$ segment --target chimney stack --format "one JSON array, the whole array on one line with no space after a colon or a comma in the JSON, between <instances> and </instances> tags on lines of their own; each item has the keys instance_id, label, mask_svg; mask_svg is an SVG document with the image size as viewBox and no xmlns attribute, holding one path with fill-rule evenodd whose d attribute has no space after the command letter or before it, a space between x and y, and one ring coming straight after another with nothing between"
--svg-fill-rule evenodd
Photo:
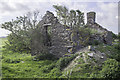
<instances>
[{"instance_id":1,"label":"chimney stack","mask_svg":"<svg viewBox=\"0 0 120 80\"><path fill-rule=\"evenodd\" d=\"M95 23L96 13L94 12L88 12L87 15L87 24L94 24Z\"/></svg>"}]
</instances>

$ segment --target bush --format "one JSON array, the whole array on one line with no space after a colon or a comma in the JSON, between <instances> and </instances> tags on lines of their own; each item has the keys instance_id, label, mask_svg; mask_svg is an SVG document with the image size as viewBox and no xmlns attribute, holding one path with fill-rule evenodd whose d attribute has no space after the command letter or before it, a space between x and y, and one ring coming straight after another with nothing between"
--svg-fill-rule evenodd
<instances>
[{"instance_id":1,"label":"bush","mask_svg":"<svg viewBox=\"0 0 120 80\"><path fill-rule=\"evenodd\" d=\"M72 45L74 46L72 51L75 52L77 48L78 49L79 48L80 49L82 47L88 46L87 45L89 41L90 35L90 33L89 29L82 27L78 27L80 28L74 28L72 31L71 37L72 41Z\"/></svg>"},{"instance_id":2,"label":"bush","mask_svg":"<svg viewBox=\"0 0 120 80\"><path fill-rule=\"evenodd\" d=\"M35 57L37 60L56 60L57 58L56 59L55 55L47 53L45 54L40 54Z\"/></svg>"},{"instance_id":3,"label":"bush","mask_svg":"<svg viewBox=\"0 0 120 80\"><path fill-rule=\"evenodd\" d=\"M67 66L77 55L73 55L69 57L65 57L61 58L57 61L57 67L61 70Z\"/></svg>"},{"instance_id":4,"label":"bush","mask_svg":"<svg viewBox=\"0 0 120 80\"><path fill-rule=\"evenodd\" d=\"M61 71L57 68L53 68L55 69L52 69L50 73L48 75L49 78L57 78L61 76L62 75Z\"/></svg>"},{"instance_id":5,"label":"bush","mask_svg":"<svg viewBox=\"0 0 120 80\"><path fill-rule=\"evenodd\" d=\"M120 50L120 44L114 44L114 46L113 44L114 48Z\"/></svg>"},{"instance_id":6,"label":"bush","mask_svg":"<svg viewBox=\"0 0 120 80\"><path fill-rule=\"evenodd\" d=\"M53 63L48 65L47 65L43 67L41 68L43 69L41 69L43 73L49 73L55 66L55 64Z\"/></svg>"},{"instance_id":7,"label":"bush","mask_svg":"<svg viewBox=\"0 0 120 80\"><path fill-rule=\"evenodd\" d=\"M97 40L94 40L88 43L90 45L99 45L101 43Z\"/></svg>"},{"instance_id":8,"label":"bush","mask_svg":"<svg viewBox=\"0 0 120 80\"><path fill-rule=\"evenodd\" d=\"M109 59L105 61L103 67L102 65L102 70L100 72L100 77L109 78L120 78L120 63L118 62L114 59Z\"/></svg>"},{"instance_id":9,"label":"bush","mask_svg":"<svg viewBox=\"0 0 120 80\"><path fill-rule=\"evenodd\" d=\"M30 39L29 38L20 36L18 38L18 35L16 35L12 33L7 36L8 41L7 41L5 46L3 47L7 49L7 50L11 50L12 51L22 53L20 52L25 52L29 53L31 49L30 48ZM23 31L23 33L24 33L24 32Z\"/></svg>"},{"instance_id":10,"label":"bush","mask_svg":"<svg viewBox=\"0 0 120 80\"><path fill-rule=\"evenodd\" d=\"M116 60L120 62L120 58L119 60L120 56L120 50L116 49L114 45L113 46L105 45L107 46L102 45L98 45L96 49L97 50L106 54L107 56L108 57ZM103 46L104 46L104 47L103 48Z\"/></svg>"}]
</instances>

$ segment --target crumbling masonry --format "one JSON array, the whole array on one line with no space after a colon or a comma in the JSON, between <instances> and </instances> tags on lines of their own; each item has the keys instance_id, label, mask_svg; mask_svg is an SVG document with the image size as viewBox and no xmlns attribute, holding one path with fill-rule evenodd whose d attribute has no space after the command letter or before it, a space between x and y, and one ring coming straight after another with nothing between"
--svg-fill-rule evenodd
<instances>
[{"instance_id":1,"label":"crumbling masonry","mask_svg":"<svg viewBox=\"0 0 120 80\"><path fill-rule=\"evenodd\" d=\"M57 57L60 57L67 53L71 53L70 52L69 50L74 47L71 42L71 32L68 30L67 30L66 26L64 26L60 23L59 22L57 18L56 18L52 12L47 11L45 15L39 23L38 26L38 35L40 31L42 33L44 37L44 40L45 44L43 45L47 46L47 51L52 54L53 54ZM91 39L96 39L100 41L106 42L106 44L111 44L112 42L112 37L110 32L103 28L95 22L95 12L91 12L87 13L87 27L93 28L99 30L97 31L101 31L106 34L102 36L95 35L91 36L90 40ZM33 38L32 43L32 55L36 55L40 53L41 53L41 52L40 48L44 48L40 46L42 45L40 44L39 43L39 39L35 38ZM33 34L34 36L34 31Z\"/></svg>"}]
</instances>

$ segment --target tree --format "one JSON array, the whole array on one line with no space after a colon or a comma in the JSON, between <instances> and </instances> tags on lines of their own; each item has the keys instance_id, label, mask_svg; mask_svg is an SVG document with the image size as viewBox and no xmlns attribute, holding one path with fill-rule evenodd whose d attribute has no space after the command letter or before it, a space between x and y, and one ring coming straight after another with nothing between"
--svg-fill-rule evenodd
<instances>
[{"instance_id":1,"label":"tree","mask_svg":"<svg viewBox=\"0 0 120 80\"><path fill-rule=\"evenodd\" d=\"M77 10L70 10L70 11L64 6L53 5L53 6L56 10L58 19L60 20L63 25L66 25L73 28L74 27L79 27L84 25L84 15L81 11Z\"/></svg>"},{"instance_id":2,"label":"tree","mask_svg":"<svg viewBox=\"0 0 120 80\"><path fill-rule=\"evenodd\" d=\"M66 25L67 23L68 11L68 10L65 6L61 6L53 5L53 6L56 10L58 18L62 23Z\"/></svg>"},{"instance_id":3,"label":"tree","mask_svg":"<svg viewBox=\"0 0 120 80\"><path fill-rule=\"evenodd\" d=\"M76 12L74 10L70 10L70 26L72 27L76 25Z\"/></svg>"},{"instance_id":4,"label":"tree","mask_svg":"<svg viewBox=\"0 0 120 80\"><path fill-rule=\"evenodd\" d=\"M83 14L80 10L76 10L77 14L77 26L83 26L84 24L84 12Z\"/></svg>"},{"instance_id":5,"label":"tree","mask_svg":"<svg viewBox=\"0 0 120 80\"><path fill-rule=\"evenodd\" d=\"M35 33L34 29L35 31L37 27L37 25L40 19L39 18L39 11L35 10L37 11L32 12L34 13L29 12L29 13L23 16L17 17L16 16L16 20L11 20L13 21L5 22L6 23L2 24L2 28L6 29L7 30L11 31L11 33L8 37L8 43L5 44L7 44L6 48L14 51L21 52L25 51L30 52L31 50L32 43L31 43L33 38L35 38L31 35L33 35L33 31ZM39 35L41 34L38 34L35 36Z\"/></svg>"},{"instance_id":6,"label":"tree","mask_svg":"<svg viewBox=\"0 0 120 80\"><path fill-rule=\"evenodd\" d=\"M119 45L120 43L120 31L118 35Z\"/></svg>"}]
</instances>

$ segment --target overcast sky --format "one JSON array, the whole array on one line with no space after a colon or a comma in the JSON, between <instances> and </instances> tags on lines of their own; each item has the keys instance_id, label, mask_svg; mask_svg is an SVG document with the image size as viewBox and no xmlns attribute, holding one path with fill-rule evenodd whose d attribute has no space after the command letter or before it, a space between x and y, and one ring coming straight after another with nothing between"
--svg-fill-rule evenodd
<instances>
[{"instance_id":1,"label":"overcast sky","mask_svg":"<svg viewBox=\"0 0 120 80\"><path fill-rule=\"evenodd\" d=\"M102 26L110 31L114 32L116 35L118 32L118 0L110 0L112 1L106 0L84 0L84 3L82 0L78 0L74 1L75 0L68 0L70 1L66 0L60 0L58 3L58 0L43 0L45 1L37 0L33 0L35 1L29 0L30 1L26 0L25 1L23 0L16 1L14 0L0 0L0 24L5 22L7 21L11 21L11 19L15 19L18 15L19 16L26 14L27 12L36 10L36 9L40 11L41 15L44 15L47 10L51 11L51 12L55 13L55 9L51 6L54 5L63 5L67 7L69 9L78 9L83 12L85 13L85 21L86 19L86 13L91 11L95 11L96 13L96 22L100 24ZM9 31L7 31L3 29L0 28L0 37L3 36L7 36L8 33L9 35Z\"/></svg>"}]
</instances>

